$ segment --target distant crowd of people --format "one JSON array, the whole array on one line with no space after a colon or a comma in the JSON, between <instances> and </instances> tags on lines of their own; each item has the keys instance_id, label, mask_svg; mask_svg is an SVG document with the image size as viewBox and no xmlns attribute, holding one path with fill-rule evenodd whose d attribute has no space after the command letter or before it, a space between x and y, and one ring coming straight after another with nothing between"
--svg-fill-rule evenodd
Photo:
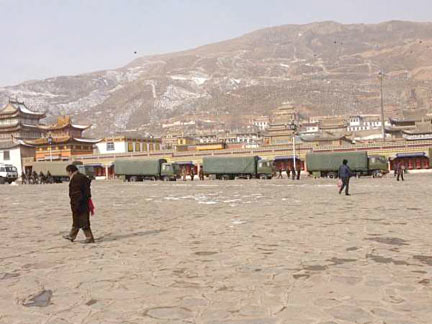
<instances>
[{"instance_id":1,"label":"distant crowd of people","mask_svg":"<svg viewBox=\"0 0 432 324\"><path fill-rule=\"evenodd\" d=\"M21 178L22 184L51 184L55 182L54 179L49 171L48 171L46 175L42 172L39 173L39 174L35 171L31 172L25 173L24 172L22 173Z\"/></svg>"},{"instance_id":2,"label":"distant crowd of people","mask_svg":"<svg viewBox=\"0 0 432 324\"><path fill-rule=\"evenodd\" d=\"M194 180L195 176L195 172L193 168L192 167L189 171L189 173L186 168L183 168L181 172L181 177L183 181L186 181L188 174L190 177L192 182ZM201 167L198 173L199 179L200 180L204 180L204 173L202 168Z\"/></svg>"},{"instance_id":3,"label":"distant crowd of people","mask_svg":"<svg viewBox=\"0 0 432 324\"><path fill-rule=\"evenodd\" d=\"M284 170L281 168L278 170L277 179L282 179L283 177L283 173L285 170L288 179L291 177L292 180L300 180L301 170L296 171L295 169L291 167L291 169Z\"/></svg>"}]
</instances>

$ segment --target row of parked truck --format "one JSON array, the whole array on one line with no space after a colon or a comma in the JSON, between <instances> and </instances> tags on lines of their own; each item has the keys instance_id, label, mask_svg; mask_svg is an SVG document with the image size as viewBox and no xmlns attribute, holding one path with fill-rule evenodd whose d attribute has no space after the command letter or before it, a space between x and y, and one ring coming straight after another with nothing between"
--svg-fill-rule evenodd
<instances>
[{"instance_id":1,"label":"row of parked truck","mask_svg":"<svg viewBox=\"0 0 432 324\"><path fill-rule=\"evenodd\" d=\"M336 178L338 169L344 159L348 159L351 170L358 176L381 176L388 172L388 162L386 158L378 155L368 156L366 152L346 152L340 153L331 152L327 153L308 153L306 157L306 167L309 173L317 177L323 177ZM204 176L214 179L231 180L237 178L246 178L271 179L277 170L275 165L272 160L261 159L259 156L246 156L242 157L203 157L202 172ZM171 181L180 178L181 174L180 166L175 162L169 163L164 159L149 160L129 159L119 159L114 162L114 171L116 175L122 178L126 181L141 181L146 179Z\"/></svg>"},{"instance_id":2,"label":"row of parked truck","mask_svg":"<svg viewBox=\"0 0 432 324\"><path fill-rule=\"evenodd\" d=\"M271 161L261 159L257 156L248 156L244 157L203 157L202 169L203 175L209 177L216 179L222 179L227 180L237 178L252 178L271 179L273 174L273 167ZM146 179L155 180L164 180L166 181L175 180L181 177L181 169L179 164L175 162L169 163L164 159L149 160L129 159L119 159L114 162L114 171L116 175L127 181L141 181Z\"/></svg>"},{"instance_id":3,"label":"row of parked truck","mask_svg":"<svg viewBox=\"0 0 432 324\"><path fill-rule=\"evenodd\" d=\"M286 160L292 164L278 164L272 160L263 159L258 156L236 156L232 157L204 157L201 167L202 175L213 179L231 180L237 178L244 178L271 179L276 172L280 171L282 167L289 172L294 164L288 157ZM359 176L371 175L380 176L388 172L388 161L385 156L375 155L368 156L367 152L337 152L319 153L311 152L306 155L305 165L308 172L315 177L324 177L335 178L339 167L344 159L348 159L348 164L353 172ZM126 181L158 180L175 181L181 177L184 164L168 161L164 159L118 159L114 161L114 174ZM31 172L47 175L48 171L55 182L68 181L68 176L65 169L70 162L64 161L57 162L35 162L31 164ZM20 176L14 166L0 164L0 183L13 182ZM75 162L80 172L94 179L94 167L85 165L81 162ZM296 158L296 170L298 171L301 165Z\"/></svg>"}]
</instances>

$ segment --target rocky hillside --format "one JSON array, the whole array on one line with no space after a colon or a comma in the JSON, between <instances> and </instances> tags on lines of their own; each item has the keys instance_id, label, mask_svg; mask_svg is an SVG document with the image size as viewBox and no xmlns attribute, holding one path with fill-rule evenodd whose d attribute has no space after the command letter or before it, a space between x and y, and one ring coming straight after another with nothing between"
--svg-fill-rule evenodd
<instances>
[{"instance_id":1,"label":"rocky hillside","mask_svg":"<svg viewBox=\"0 0 432 324\"><path fill-rule=\"evenodd\" d=\"M35 109L48 110L50 115L65 113L74 115L78 121L94 123L93 133L99 134L138 128L154 131L163 119L191 113L205 112L229 115L234 119L245 113L268 113L283 102L290 101L305 113L317 115L361 112L366 113L379 112L379 82L377 76L380 69L385 70L384 91L386 113L396 114L406 107L429 107L431 101L432 79L432 23L418 23L393 21L371 25L364 24L346 25L330 22L325 22L302 25L287 25L259 30L238 38L217 43L178 53L141 57L122 68L73 76L56 77L38 81L30 81L11 87L0 88L0 101L4 104L9 96L16 96Z\"/></svg>"}]
</instances>

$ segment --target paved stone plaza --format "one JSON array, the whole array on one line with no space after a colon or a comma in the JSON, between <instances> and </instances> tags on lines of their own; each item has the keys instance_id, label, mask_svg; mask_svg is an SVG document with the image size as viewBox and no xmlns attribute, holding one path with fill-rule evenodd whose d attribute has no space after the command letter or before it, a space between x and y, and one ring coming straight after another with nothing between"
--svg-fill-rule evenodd
<instances>
[{"instance_id":1,"label":"paved stone plaza","mask_svg":"<svg viewBox=\"0 0 432 324\"><path fill-rule=\"evenodd\" d=\"M125 183L96 181L92 186L97 215L91 218L97 244L85 245L82 232L74 244L60 237L70 229L71 218L67 194L67 184L24 186L0 185L0 324L45 324L173 323L300 324L432 324L432 221L431 204L432 174L407 175L405 182L398 182L391 176L381 179L364 178L351 180L351 197L337 194L336 180L259 180Z\"/></svg>"}]
</instances>

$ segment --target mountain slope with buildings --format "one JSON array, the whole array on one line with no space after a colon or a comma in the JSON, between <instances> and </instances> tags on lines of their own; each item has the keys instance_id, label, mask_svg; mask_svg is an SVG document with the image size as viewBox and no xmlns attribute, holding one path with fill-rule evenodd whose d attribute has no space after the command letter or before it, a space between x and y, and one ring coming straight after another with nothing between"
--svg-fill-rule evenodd
<instances>
[{"instance_id":1,"label":"mountain slope with buildings","mask_svg":"<svg viewBox=\"0 0 432 324\"><path fill-rule=\"evenodd\" d=\"M259 30L234 39L208 45L182 52L142 57L119 69L95 72L73 76L64 76L35 81L30 81L14 86L0 88L0 100L3 105L11 97L17 97L33 109L47 111L47 115L70 114L79 122L93 123L92 133L100 135L131 130L159 132L164 121L172 117L193 116L222 116L231 126L245 114L269 114L271 110L285 102L290 102L306 115L378 113L380 105L380 91L378 73L381 69L385 72L384 85L384 98L386 114L398 115L405 108L430 108L432 84L432 23L420 23L393 21L377 24L365 24L345 25L333 22L323 22L304 25L287 25Z\"/></svg>"}]
</instances>

